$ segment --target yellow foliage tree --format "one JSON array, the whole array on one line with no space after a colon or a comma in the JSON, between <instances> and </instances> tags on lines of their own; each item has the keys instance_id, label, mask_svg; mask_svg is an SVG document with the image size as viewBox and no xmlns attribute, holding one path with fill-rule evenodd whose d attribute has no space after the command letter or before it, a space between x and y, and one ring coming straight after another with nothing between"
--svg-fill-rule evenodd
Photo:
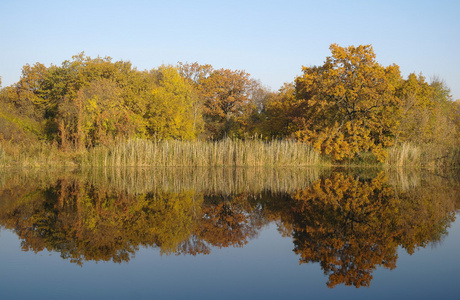
<instances>
[{"instance_id":1,"label":"yellow foliage tree","mask_svg":"<svg viewBox=\"0 0 460 300\"><path fill-rule=\"evenodd\" d=\"M195 100L194 91L191 84L183 77L179 73L177 68L170 66L162 66L155 70L152 70L151 75L155 77L155 84L148 97L146 107L146 112L144 116L147 122L147 128L148 132L151 137L184 139L188 140L196 138L201 123L200 116L195 110L195 105L198 105Z\"/></svg>"},{"instance_id":2,"label":"yellow foliage tree","mask_svg":"<svg viewBox=\"0 0 460 300\"><path fill-rule=\"evenodd\" d=\"M422 149L423 161L424 165L435 165L439 164L454 165L458 165L458 144L459 125L456 120L458 116L455 103L450 94L450 90L443 81L437 78L433 78L429 84L422 75L410 74L407 79L402 84L398 90L397 94L401 101L401 104L398 116L398 123L396 139L397 144L407 143Z\"/></svg>"},{"instance_id":3,"label":"yellow foliage tree","mask_svg":"<svg viewBox=\"0 0 460 300\"><path fill-rule=\"evenodd\" d=\"M351 158L363 151L372 151L381 161L385 156L384 147L392 143L396 124L394 114L400 101L395 95L395 90L401 79L399 68L396 64L384 67L376 62L373 50L370 45L356 47L352 46L346 48L333 44L330 48L332 56L328 57L323 66L304 67L302 76L298 77L295 82L296 96L299 100L294 116L294 121L299 128L295 134L301 140L311 144L323 153L330 155L335 161L340 161L347 157Z\"/></svg>"}]
</instances>

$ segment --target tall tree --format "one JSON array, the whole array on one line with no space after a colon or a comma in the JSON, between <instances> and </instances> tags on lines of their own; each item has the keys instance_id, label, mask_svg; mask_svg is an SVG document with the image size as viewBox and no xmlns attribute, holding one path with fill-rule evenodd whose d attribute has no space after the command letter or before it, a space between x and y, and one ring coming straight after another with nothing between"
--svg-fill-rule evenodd
<instances>
[{"instance_id":1,"label":"tall tree","mask_svg":"<svg viewBox=\"0 0 460 300\"><path fill-rule=\"evenodd\" d=\"M401 79L399 68L396 64L384 67L376 62L373 50L370 45L357 47L351 46L346 48L333 44L330 48L332 56L328 56L323 66L303 67L303 76L298 77L295 82L296 96L300 100L297 109L298 117L294 120L299 128L296 133L297 137L304 141L312 144L324 154L328 154L335 160L340 161L347 157L353 157L361 151L371 150L382 160L386 154L382 148L392 143L396 124L394 117L399 101L395 94L395 90Z\"/></svg>"},{"instance_id":2,"label":"tall tree","mask_svg":"<svg viewBox=\"0 0 460 300\"><path fill-rule=\"evenodd\" d=\"M458 125L456 121L458 114L455 108L455 104L452 100L449 89L441 79L437 78L433 78L432 82L428 83L425 78L421 75L410 74L407 79L403 81L397 93L401 101L401 105L399 113L396 139L397 143L409 143L416 146L429 148L431 150L425 152L424 162L429 163L433 163L444 157L453 157L452 151L457 152L459 142L458 137Z\"/></svg>"},{"instance_id":3,"label":"tall tree","mask_svg":"<svg viewBox=\"0 0 460 300\"><path fill-rule=\"evenodd\" d=\"M153 78L154 86L150 93L144 117L146 118L148 132L151 137L185 139L192 139L196 138L198 131L199 116L195 113L194 106L194 101L195 97L192 85L179 74L177 68L170 66L162 66L155 70L152 70L151 75Z\"/></svg>"},{"instance_id":4,"label":"tall tree","mask_svg":"<svg viewBox=\"0 0 460 300\"><path fill-rule=\"evenodd\" d=\"M203 114L206 124L205 128L209 137L213 139L219 139L225 136L242 136L249 117L252 111L256 109L253 92L261 86L255 80L251 79L249 74L244 71L234 71L227 69L214 70L208 77L201 81L201 95L204 99L204 110Z\"/></svg>"},{"instance_id":5,"label":"tall tree","mask_svg":"<svg viewBox=\"0 0 460 300\"><path fill-rule=\"evenodd\" d=\"M263 106L260 116L262 120L260 124L260 133L267 138L282 138L290 136L294 132L296 131L295 125L292 121L294 117L293 112L298 100L295 97L295 91L294 84L287 83L277 92L268 93L264 99Z\"/></svg>"}]
</instances>

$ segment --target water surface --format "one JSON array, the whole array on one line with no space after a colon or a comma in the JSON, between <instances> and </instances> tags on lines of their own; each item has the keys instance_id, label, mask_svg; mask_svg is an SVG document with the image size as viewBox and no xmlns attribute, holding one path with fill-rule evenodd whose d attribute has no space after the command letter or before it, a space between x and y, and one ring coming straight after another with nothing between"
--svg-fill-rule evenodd
<instances>
[{"instance_id":1,"label":"water surface","mask_svg":"<svg viewBox=\"0 0 460 300\"><path fill-rule=\"evenodd\" d=\"M225 299L370 298L458 299L457 281L460 270L460 224L454 220L460 203L459 191L460 183L456 176L402 171L293 169L152 169L138 170L114 169L94 170L77 173L32 173L14 172L2 173L0 179L0 298L80 298Z\"/></svg>"}]
</instances>

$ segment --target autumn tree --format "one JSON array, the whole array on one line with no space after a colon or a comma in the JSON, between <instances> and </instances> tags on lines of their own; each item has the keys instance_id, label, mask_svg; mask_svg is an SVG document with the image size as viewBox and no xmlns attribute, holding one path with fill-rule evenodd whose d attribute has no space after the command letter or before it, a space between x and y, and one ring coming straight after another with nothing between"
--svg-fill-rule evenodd
<instances>
[{"instance_id":1,"label":"autumn tree","mask_svg":"<svg viewBox=\"0 0 460 300\"><path fill-rule=\"evenodd\" d=\"M197 112L198 106L192 85L179 74L178 69L172 66L162 66L157 69L151 71L153 85L148 97L144 117L147 123L147 129L150 137L185 139L194 139L200 131L201 115Z\"/></svg>"},{"instance_id":2,"label":"autumn tree","mask_svg":"<svg viewBox=\"0 0 460 300\"><path fill-rule=\"evenodd\" d=\"M197 133L204 133L204 122L203 115L205 99L203 95L203 91L202 84L206 79L214 70L212 66L208 64L202 65L196 62L192 63L185 63L179 62L177 66L178 71L181 76L193 87L193 92L191 95L191 99L193 111L194 121L194 128Z\"/></svg>"},{"instance_id":3,"label":"autumn tree","mask_svg":"<svg viewBox=\"0 0 460 300\"><path fill-rule=\"evenodd\" d=\"M398 95L401 100L400 112L400 120L398 125L398 129L396 137L396 142L402 142L407 141L417 143L421 143L426 142L425 138L427 134L429 119L429 111L431 110L432 106L430 99L432 91L429 85L425 80L425 78L421 75L418 76L412 73L402 83L400 89L399 87Z\"/></svg>"},{"instance_id":4,"label":"autumn tree","mask_svg":"<svg viewBox=\"0 0 460 300\"><path fill-rule=\"evenodd\" d=\"M71 102L64 101L60 106L59 111L61 118L67 119L67 124L69 128L66 132L72 132L74 142L78 149L99 144L106 144L118 137L128 138L144 132L144 125L141 118L133 112L127 109L122 97L122 90L113 80L105 79L91 81L89 85L82 88L78 91L76 99Z\"/></svg>"},{"instance_id":5,"label":"autumn tree","mask_svg":"<svg viewBox=\"0 0 460 300\"><path fill-rule=\"evenodd\" d=\"M5 139L11 142L18 143L26 142L28 144L37 142L37 139L42 139L46 136L44 131L45 123L45 111L42 105L42 100L41 96L42 90L42 84L48 70L43 64L37 63L32 66L28 64L23 67L20 80L16 83L0 90L0 140Z\"/></svg>"},{"instance_id":6,"label":"autumn tree","mask_svg":"<svg viewBox=\"0 0 460 300\"><path fill-rule=\"evenodd\" d=\"M425 77L420 74L418 76L412 73L408 77L402 84L398 90L398 96L401 100L401 106L397 138L399 142L410 142L418 145L425 144L447 144L441 139L452 139L456 126L452 121L453 119L454 105L450 95L450 91L442 81L436 78L430 83L426 81Z\"/></svg>"},{"instance_id":7,"label":"autumn tree","mask_svg":"<svg viewBox=\"0 0 460 300\"><path fill-rule=\"evenodd\" d=\"M21 77L17 83L13 85L13 89L16 95L10 98L13 102L15 106L23 115L32 117L38 120L43 120L43 115L44 111L42 105L42 85L49 69L40 63L37 63L32 66L27 64L23 67Z\"/></svg>"},{"instance_id":8,"label":"autumn tree","mask_svg":"<svg viewBox=\"0 0 460 300\"><path fill-rule=\"evenodd\" d=\"M89 127L94 125L94 121L82 120L89 115L102 113L107 115L99 118L99 133L115 132L115 124L110 124L109 115L115 117L114 123L120 123L118 127L124 127L122 123L130 120L125 113L128 108L128 100L124 98L123 88L128 85L127 78L132 69L130 63L120 62L113 63L111 57L98 57L94 59L81 53L68 61L64 61L61 66L51 66L48 70L47 76L44 78L41 89L42 104L46 111L48 132L52 139L57 139L63 148L73 145L79 147L104 140L101 136L91 141L84 138L90 135L85 129L95 131ZM125 119L120 122L120 118Z\"/></svg>"},{"instance_id":9,"label":"autumn tree","mask_svg":"<svg viewBox=\"0 0 460 300\"><path fill-rule=\"evenodd\" d=\"M399 99L395 95L395 90L400 80L400 74L398 66L394 65L384 67L376 62L373 50L370 45L357 47L351 46L346 48L333 44L330 48L332 56L328 56L323 66L304 67L302 76L296 78L295 84L296 96L300 101L296 109L297 117L293 120L299 128L295 135L301 140L311 144L323 153L330 155L335 161L340 161L347 157L351 158L363 151L371 150L381 161L385 156L384 147L391 145L394 139L394 134L396 123L393 117L399 103Z\"/></svg>"},{"instance_id":10,"label":"autumn tree","mask_svg":"<svg viewBox=\"0 0 460 300\"><path fill-rule=\"evenodd\" d=\"M230 136L243 137L245 128L248 124L248 120L251 114L256 108L256 90L260 88L260 84L253 79L251 79L249 74L244 71L234 71L227 69L214 70L208 77L200 81L200 93L204 100L204 106L203 115L205 122L205 128L208 136L213 139L219 139L225 136Z\"/></svg>"},{"instance_id":11,"label":"autumn tree","mask_svg":"<svg viewBox=\"0 0 460 300\"><path fill-rule=\"evenodd\" d=\"M260 114L259 133L266 138L286 138L296 131L295 123L292 122L294 117L293 112L298 101L295 97L295 93L294 84L286 83L279 91L268 93L264 98L262 108Z\"/></svg>"},{"instance_id":12,"label":"autumn tree","mask_svg":"<svg viewBox=\"0 0 460 300\"><path fill-rule=\"evenodd\" d=\"M407 143L419 148L424 149L424 163L429 164L436 164L448 157L455 160L455 154L458 148L458 123L456 123L457 113L454 102L451 97L450 90L443 81L435 77L430 83L421 75L410 74L406 80L404 80L397 91L397 94L401 101L401 105L398 114L398 122L396 140L397 144ZM452 161L444 161L450 164L455 164L458 162Z\"/></svg>"},{"instance_id":13,"label":"autumn tree","mask_svg":"<svg viewBox=\"0 0 460 300\"><path fill-rule=\"evenodd\" d=\"M196 62L192 63L187 63L179 62L178 65L178 70L181 76L188 80L192 83L196 85L197 89L199 86L204 80L210 76L210 75L214 70L212 66L208 64L202 65Z\"/></svg>"},{"instance_id":14,"label":"autumn tree","mask_svg":"<svg viewBox=\"0 0 460 300\"><path fill-rule=\"evenodd\" d=\"M425 177L418 188L396 188L397 184L389 180L384 173L353 173L332 172L293 193L265 191L239 193L220 194L215 192L208 194L187 188L188 183L179 184L171 189L157 186L152 190L141 183L126 182L103 176L93 170L89 178L73 174L62 174L40 179L14 174L3 178L0 194L0 225L19 235L23 251L56 251L64 258L81 265L85 260L121 262L129 261L140 247L156 247L164 254L208 254L213 247L240 247L256 236L261 228L275 221L281 234L293 238L294 250L302 263L318 262L329 277L329 285L346 284L357 286L369 286L373 271L380 266L391 268L396 267L397 249L400 245L411 254L416 249L440 240L450 223L454 220L459 201L459 183L438 177Z\"/></svg>"}]
</instances>

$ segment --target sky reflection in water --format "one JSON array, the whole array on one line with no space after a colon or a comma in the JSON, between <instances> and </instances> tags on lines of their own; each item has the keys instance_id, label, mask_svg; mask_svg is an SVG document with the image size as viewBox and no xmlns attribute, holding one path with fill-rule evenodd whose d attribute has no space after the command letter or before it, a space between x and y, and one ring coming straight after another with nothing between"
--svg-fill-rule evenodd
<instances>
[{"instance_id":1,"label":"sky reflection in water","mask_svg":"<svg viewBox=\"0 0 460 300\"><path fill-rule=\"evenodd\" d=\"M401 173L304 170L300 171L215 170L167 171L163 173L157 170L154 175L145 170L134 174L119 172L56 175L18 174L1 176L0 223L2 227L0 239L0 297L5 298L29 297L80 298L197 298L201 299L230 298L350 298L456 298L456 275L460 270L460 260L457 254L460 247L460 227L454 216L459 204L458 182L452 177L442 177L416 173ZM266 182L278 182L273 192L266 186ZM213 185L198 181L217 177Z\"/></svg>"}]
</instances>

